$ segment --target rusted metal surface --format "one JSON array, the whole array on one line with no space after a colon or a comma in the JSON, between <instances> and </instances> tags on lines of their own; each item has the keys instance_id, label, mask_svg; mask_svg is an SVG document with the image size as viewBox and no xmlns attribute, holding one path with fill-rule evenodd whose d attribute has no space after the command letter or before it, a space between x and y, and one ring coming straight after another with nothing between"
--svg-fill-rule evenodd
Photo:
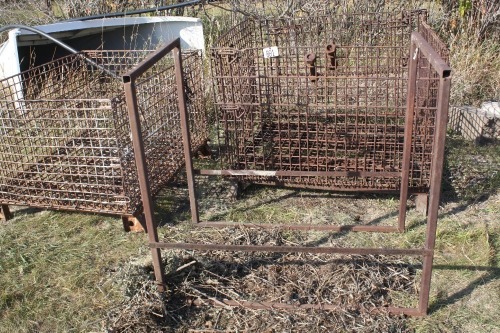
<instances>
[{"instance_id":1,"label":"rusted metal surface","mask_svg":"<svg viewBox=\"0 0 500 333\"><path fill-rule=\"evenodd\" d=\"M134 161L137 167L138 183L144 213L144 217L150 244L158 244L158 232L153 213L153 184L170 172L175 173L185 159L188 167L192 170L191 159L191 147L199 147L206 143L207 125L203 108L194 109L189 95L191 86L189 84L193 78L200 80L192 83L201 88L201 78L194 76L193 72L185 71L182 62L180 43L180 38L173 41L151 55L123 76L124 89L132 140L135 153ZM162 126L162 131L169 131L161 136L161 148L168 147L168 156L161 156L151 155L156 147L147 146L148 143L154 142L159 130L156 126L161 125L156 118L146 119L145 114L154 106L159 107L158 111L161 117L166 117L169 121L170 127ZM152 246L151 250L155 275L159 290L164 292L165 284L165 278L160 248ZM158 169L152 157L172 159L179 164L175 165L169 164ZM168 67L168 71L154 71L157 64L164 60L170 61L172 57L175 65ZM188 131L190 127L195 133L192 141ZM158 99L170 101L168 105L158 102ZM153 101L146 102L147 98L153 98ZM174 76L169 76L172 71ZM201 94L201 90L196 91Z\"/></svg>"},{"instance_id":2,"label":"rusted metal surface","mask_svg":"<svg viewBox=\"0 0 500 333\"><path fill-rule=\"evenodd\" d=\"M429 45L440 57L445 63L449 63L449 51L447 46L441 39L437 34L429 25L425 19L418 20L418 31L423 38Z\"/></svg>"},{"instance_id":3,"label":"rusted metal surface","mask_svg":"<svg viewBox=\"0 0 500 333\"><path fill-rule=\"evenodd\" d=\"M8 205L0 205L0 220L2 219L6 221L10 220L13 217Z\"/></svg>"},{"instance_id":4,"label":"rusted metal surface","mask_svg":"<svg viewBox=\"0 0 500 333\"><path fill-rule=\"evenodd\" d=\"M254 302L239 300L235 300L223 299L219 300L213 299L205 299L203 300L196 300L192 303L197 306L201 306L207 304L217 307L231 306L232 307L243 307L258 310L308 310L339 311L346 310L340 306L326 303L314 304L305 303L303 304L291 304L275 302ZM357 310L364 311L374 314L385 312L396 314L403 314L413 316L421 316L420 312L413 308L393 307L364 307Z\"/></svg>"},{"instance_id":5,"label":"rusted metal surface","mask_svg":"<svg viewBox=\"0 0 500 333\"><path fill-rule=\"evenodd\" d=\"M193 174L222 175L265 182L273 178L286 184L305 186L325 186L332 189L367 191L400 191L400 223L395 227L368 226L256 225L250 223L236 224L240 227L281 227L285 229L335 231L403 231L407 197L410 189L428 191L430 195L425 240L420 248L389 248L240 245L204 243L175 243L159 241L157 229L152 210L152 171L148 159L146 122L140 114L137 72L124 77L129 110L129 118L139 174L139 180L156 277L161 291L165 285L160 249L184 249L205 251L292 252L342 254L368 254L418 256L423 258L423 263L418 306L414 308L385 307L380 310L419 316L425 315L428 308L444 155L444 146L451 74L450 68L425 38L434 36L412 32L416 17L407 14L391 19L366 19L362 14L348 20L316 22L312 20L297 22L284 21L244 22L235 29L233 36L225 35L230 43L211 52L215 74L219 132L226 149L220 150L224 160L219 170L193 170L191 153L193 149L192 136L196 132L187 106L189 100L178 52L178 44L163 52L173 51L176 62L177 98L187 171L193 221L199 223ZM217 305L242 306L259 309L277 308L292 309L291 305L273 302L223 301L215 301ZM278 58L260 59L262 48L285 42ZM202 222L195 225L203 227L231 227L237 225L230 222ZM324 41L315 48L298 43L300 35L304 41ZM336 310L322 304L305 304L303 308ZM347 41L342 39L341 28L352 30ZM256 45L246 45L245 38ZM328 42L323 31L330 33ZM401 46L410 44L410 49ZM314 57L304 55L316 53ZM379 39L373 37L375 31Z\"/></svg>"},{"instance_id":6,"label":"rusted metal surface","mask_svg":"<svg viewBox=\"0 0 500 333\"><path fill-rule=\"evenodd\" d=\"M304 224L279 224L275 223L271 224L259 223L245 223L221 221L208 221L206 222L200 222L195 226L202 227L220 228L235 227L242 227L266 229L296 230L309 231L307 230L324 231L333 231L342 232L351 231L374 232L394 232L398 231L398 227L390 226L364 225L326 225L318 224L320 225Z\"/></svg>"},{"instance_id":7,"label":"rusted metal surface","mask_svg":"<svg viewBox=\"0 0 500 333\"><path fill-rule=\"evenodd\" d=\"M306 187L312 186L344 191L371 190L383 191L400 190L401 180L405 130L405 111L407 106L408 46L411 32L416 30L419 22L425 15L421 12L397 14L356 14L344 16L311 17L287 20L244 21L222 36L211 52L219 130L219 142L223 144L221 169L270 172L266 175L241 174L233 177L261 183L276 183ZM410 191L425 192L429 187L430 154L409 154L412 169L409 186ZM426 151L428 141L432 141L432 131L426 131L427 135L412 142L414 148ZM277 47L279 55L266 58L263 54L263 48Z\"/></svg>"},{"instance_id":8,"label":"rusted metal surface","mask_svg":"<svg viewBox=\"0 0 500 333\"><path fill-rule=\"evenodd\" d=\"M124 229L127 232L143 232L146 230L139 219L140 218L138 218L134 216L125 216L123 215L121 216Z\"/></svg>"},{"instance_id":9,"label":"rusted metal surface","mask_svg":"<svg viewBox=\"0 0 500 333\"><path fill-rule=\"evenodd\" d=\"M449 101L451 82L451 68L445 63L443 59L436 55L434 50L424 37L418 33L412 33L412 44L416 44L422 52L417 55L419 64L418 67L423 73L422 77L431 83L425 87L431 92L426 95L428 99L426 106L428 111L432 108L435 114L435 136L432 147L431 184L429 195L428 215L426 229L426 235L424 249L433 252L424 256L420 298L419 301L419 310L422 314L426 314L428 309L433 258L436 239L437 222L441 189L445 149L446 130L448 118ZM422 79L417 75L417 79ZM416 102L418 105L418 98Z\"/></svg>"},{"instance_id":10,"label":"rusted metal surface","mask_svg":"<svg viewBox=\"0 0 500 333\"><path fill-rule=\"evenodd\" d=\"M207 251L213 250L232 251L257 252L293 253L308 253L343 254L347 254L366 255L370 254L375 255L396 255L419 256L432 254L430 251L422 249L402 249L380 248L358 248L336 247L288 246L247 245L208 244L194 243L150 243L150 248L183 249L189 249Z\"/></svg>"},{"instance_id":11,"label":"rusted metal surface","mask_svg":"<svg viewBox=\"0 0 500 333\"><path fill-rule=\"evenodd\" d=\"M5 204L24 205L53 209L87 211L132 216L141 210L141 204L137 172L135 164L123 84L118 80L88 64L80 54L61 58L1 81L0 89L0 201ZM151 178L152 194L156 194L184 164L179 118L176 104L174 63L171 58L153 59L154 65L140 79L137 88L139 112L145 121L147 135L144 140L149 166L153 172ZM184 84L189 91L187 109L192 114L190 126L196 130L192 145L193 149L204 143L207 135L205 112L203 105L202 66L201 54L195 52L183 55L185 63L185 77ZM86 51L84 55L107 70L121 76L154 52L148 51Z\"/></svg>"}]
</instances>

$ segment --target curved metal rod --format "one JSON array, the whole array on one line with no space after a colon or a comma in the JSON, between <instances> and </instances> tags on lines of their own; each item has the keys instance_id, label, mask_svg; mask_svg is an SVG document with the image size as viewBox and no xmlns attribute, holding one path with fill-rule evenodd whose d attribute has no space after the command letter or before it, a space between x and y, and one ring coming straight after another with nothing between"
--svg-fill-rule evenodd
<instances>
[{"instance_id":1,"label":"curved metal rod","mask_svg":"<svg viewBox=\"0 0 500 333\"><path fill-rule=\"evenodd\" d=\"M89 58L85 56L77 50L44 32L36 28L18 24L13 25L8 25L0 28L0 33L10 30L15 29L22 29L30 31L38 34L52 41L56 44L74 54L80 57L84 60L91 65L108 74L112 76L113 78L121 80L121 78L115 73L105 68Z\"/></svg>"},{"instance_id":2,"label":"curved metal rod","mask_svg":"<svg viewBox=\"0 0 500 333\"><path fill-rule=\"evenodd\" d=\"M205 0L193 0L176 4L161 6L147 9L143 9L126 12L118 12L105 14L101 14L89 16L70 19L61 22L83 21L97 19L117 17L121 17L133 15L137 15L147 13L163 11L195 5L203 2ZM206 2L211 2L214 0L209 0Z\"/></svg>"}]
</instances>

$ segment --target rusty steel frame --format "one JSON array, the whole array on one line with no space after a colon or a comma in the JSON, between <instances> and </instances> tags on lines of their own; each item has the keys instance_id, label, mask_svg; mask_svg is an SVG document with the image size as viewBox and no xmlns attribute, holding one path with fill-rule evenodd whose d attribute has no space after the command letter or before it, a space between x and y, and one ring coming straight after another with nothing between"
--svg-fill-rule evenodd
<instances>
[{"instance_id":1,"label":"rusty steel frame","mask_svg":"<svg viewBox=\"0 0 500 333\"><path fill-rule=\"evenodd\" d=\"M356 13L345 16L333 15L284 20L247 20L234 27L218 40L211 53L219 131L219 144L224 145L221 170L201 170L206 174L215 174L231 170L232 177L251 182L344 191L376 191L383 192L399 190L404 130L404 122L407 45L412 30L419 28L426 15L424 11L400 13ZM428 191L430 148L426 143L429 137L425 135L416 143L421 152L412 155L411 192ZM262 47L275 45L281 50L277 58L261 58Z\"/></svg>"},{"instance_id":2,"label":"rusty steel frame","mask_svg":"<svg viewBox=\"0 0 500 333\"><path fill-rule=\"evenodd\" d=\"M275 154L279 154L277 165L264 166L264 170L256 169L246 161L246 154L243 159L237 161L234 169L227 169L209 170L205 169L197 170L188 170L188 172L207 176L227 176L241 180L248 180L252 182L268 184L273 182L265 179L278 179L276 185L305 188L324 189L350 192L357 191L376 193L380 192L399 194L399 212L396 226L372 226L350 225L339 226L307 225L300 224L287 227L288 229L303 230L327 230L336 231L341 230L387 232L404 232L405 228L407 197L409 193L419 193L424 189L422 184L427 184L431 180L423 176L425 165L430 164L430 145L425 146L425 142L432 133L432 125L425 124L427 132L418 144L412 139L412 132L415 122L422 122L421 118L414 115L413 101L415 97L415 80L408 79L406 102L406 111L404 118L404 123L400 131L396 130L396 138L389 139L381 138L378 143L375 142L373 147L366 145L367 149L383 146L384 155L386 150L386 145L400 146L397 142L398 138L402 141L400 152L393 152L396 160L400 155L401 161L401 168L394 164L393 169L400 169L390 171L378 168L376 171L374 165L372 171L363 166L354 168L346 166L341 168L337 167L333 170L326 165L320 165L318 156L318 164L309 165L309 161L304 162L304 166L299 163L298 169L288 170L287 158L282 165L281 151ZM263 109L275 104L286 109L295 107L288 102L283 103L280 96L275 96L276 103L262 101L261 92L249 92L236 90L246 87L242 82L256 80L256 85L262 85L261 80L243 72L242 68L233 66L233 63L243 56L237 54L247 52L249 46L241 41L249 32L254 30L246 27L247 23L243 22L234 29L233 35L227 34L220 38L218 43L212 52L213 63L211 68L215 67L215 83L220 85L215 95L216 103L223 114L222 119L218 121L223 124L225 133L227 130L228 122L224 108L236 109L249 108ZM360 80L376 80L382 80L380 85L387 84L384 80L389 80L387 71L395 70L397 75L403 77L404 70L391 68L394 57L393 53L402 52L403 47L396 45L398 50L385 56L387 63L385 67L380 65L378 58L375 66L371 67L370 62L374 63L374 55L368 52L364 54L357 54L353 60L357 64L353 66L346 65L348 55L346 53L352 53L353 46L343 46L344 50L334 42L326 45L325 49L326 55L326 60L324 59L323 67L324 86L328 88L331 83L326 83L327 79L333 81L345 79L345 84L348 85L347 77L357 82L358 95L360 91ZM374 20L370 14L364 15L359 15L360 24L365 25L369 28L378 29L387 25L391 39L399 40L406 30L416 28L423 30L426 36L430 36L434 45L439 45L443 49L438 37L432 31L425 21L426 11L416 11L414 12L403 12L401 16L392 15ZM305 73L299 73L298 68L295 73L293 69L289 69L290 65L284 64L278 56L275 62L277 67L276 71L282 73L274 75L264 70L264 78L267 74L272 78L270 84L282 85L280 77L286 77L284 89L293 90L299 88L288 85L290 79L292 83L300 84L302 77L307 76L309 81L314 82L321 76L315 68L311 70L311 66L317 66L316 63L319 58L313 53L307 53L304 58L306 65ZM387 110L391 104L387 101L379 102L380 97L375 96L374 106L368 100L368 91L364 91L364 102L367 109L374 108L375 122L377 118L386 118L385 123L378 126L384 128L383 133L387 130L387 118L403 118L399 115ZM232 224L225 222L200 222L197 207L196 197L190 193L192 221L202 226L223 227ZM364 179L391 179L389 188L382 188L375 186L360 185ZM297 149L300 160L301 150L305 151L304 155L309 156L310 145L315 145L314 140L309 139L309 130L307 130L305 142L299 141ZM328 147L325 158L337 159L337 143L325 142ZM279 111L273 111L278 113L278 128L285 128L295 121L279 115ZM358 143L355 147L341 152L346 156L354 151L358 154L363 148L363 143ZM328 186L312 184L308 181L315 178L320 178L332 183ZM335 183L336 179L353 179L354 185L344 186ZM325 96L315 96L321 106L326 108L330 104ZM293 23L284 30L288 32L293 29L301 31L305 27L299 26L304 23ZM336 97L346 98L342 92L342 86L338 90L335 82L335 89L331 91ZM408 78L416 74L416 64L412 63L408 67ZM272 29L268 27L273 25L266 22L264 27L271 30L270 34L276 34L275 30L279 31L284 29L278 23L278 28ZM255 75L263 71L258 66L264 67L259 60L252 60L257 64L249 63L257 67ZM354 126L356 135L364 129L358 130L358 118L363 118L356 113ZM340 103L341 113L345 113L345 122L347 127L347 111L342 111L342 106L348 109L352 107L346 101L344 106ZM306 114L305 124L318 123L318 119L311 116L309 121ZM302 46L291 47L292 51L287 50L288 41L282 52L292 52L295 48L299 50L305 48ZM375 48L377 57L383 56L381 51L377 49L387 47L376 44ZM249 159L255 158L255 143L252 151L252 147L244 148L251 151ZM248 122L252 125L247 127L255 127L254 118L259 117L257 112L257 116L250 116ZM369 126L366 119L360 126L369 132ZM274 228L274 224L259 224L258 227L266 228ZM286 134L284 141L291 145L290 133ZM244 132L249 130L243 126L234 132ZM420 171L415 171L414 164L421 163ZM322 18L320 22L332 25L328 19ZM225 60L229 63L229 69L217 69L225 66ZM248 97L239 97L238 94L244 95L248 94L256 96ZM420 149L419 155L414 153L415 146ZM229 156L228 159L238 159L241 154L236 156ZM330 102L332 107L337 107L337 101ZM389 88L387 88L385 99L389 99ZM278 141L281 148L281 137L272 139ZM335 146L332 153L327 153L331 146ZM327 116L323 121L332 120L332 116ZM397 179L401 179L401 184L396 187ZM292 70L292 76L283 72ZM318 112L311 109L305 114ZM361 139L368 140L368 133L365 138L360 134ZM245 118L244 113L252 111L243 111L241 118ZM248 90L257 89L248 85ZM265 38L257 34L254 38ZM372 78L368 73L377 74ZM385 133L390 137L395 133ZM345 69L340 64L343 60ZM234 45L239 45L240 49L235 48ZM364 158L365 163L367 159L366 152ZM236 87L225 87L228 84ZM358 160L356 156L355 161L357 166ZM362 56L368 57L362 61ZM333 73L328 75L328 69ZM356 38L364 38L358 36L354 34ZM386 163L383 159L379 163ZM336 114L334 120L338 121ZM415 159L413 155L420 156ZM265 29L260 25L260 30ZM221 58L216 58L219 53ZM424 191L429 191L427 186ZM374 163L377 158L373 157ZM398 89L396 84L394 90ZM266 88L274 91L273 88ZM408 32L408 37L412 36ZM399 37L394 38L394 34ZM396 107L398 102L394 102ZM335 122L334 126L339 126ZM331 131L336 131L335 127ZM284 56L286 62L287 56ZM347 94L347 88L344 94ZM314 108L316 104L312 103ZM243 134L234 134L238 136ZM255 28L259 28L258 24ZM262 118L262 110L260 117Z\"/></svg>"},{"instance_id":3,"label":"rusty steel frame","mask_svg":"<svg viewBox=\"0 0 500 333\"><path fill-rule=\"evenodd\" d=\"M426 11L401 12L401 16L384 12L375 19L373 13L352 15L350 25L362 25L349 38L360 41L360 45L348 40L342 45L343 34L335 33L336 24L344 24L344 20L333 16L287 22L286 20L244 21L221 37L211 51L215 93L215 104L218 108L218 133L223 132L224 152L218 151L222 157L221 170L192 170L196 174L210 176L225 176L249 182L284 186L350 192L399 193L400 206L396 226L315 226L295 225L291 229L340 230L392 232L405 232L407 193L424 193L429 191L433 124L419 115L409 115L413 100L411 84L407 87L406 112L401 113L404 93L398 80L405 79L405 61L398 58L408 53L404 50L405 35L410 39L412 29L419 29L432 40L432 44L441 46L439 39L426 23ZM283 55L275 59L259 60L259 47L265 46L263 40L281 46ZM381 32L381 41L391 40L390 45L371 44L362 50L369 37L370 28ZM315 38L321 38L319 44L330 41L329 33L341 39L341 43L330 42L322 49L314 44L298 45L300 41L310 42ZM277 117L270 134L263 135L264 117ZM424 121L424 134L413 140L411 129ZM289 97L296 94L306 100L305 109L301 110ZM198 223L200 214L192 209L192 221ZM354 105L347 101L348 96L362 100ZM387 91L380 93L376 85L379 80L379 86L387 86ZM300 88L310 91L313 96L301 95ZM264 150L273 149L267 162ZM331 114L324 110L329 107L338 109ZM258 227L275 227L269 224L262 224ZM333 161L336 167L330 166L328 160ZM325 134L318 129L325 126ZM308 37L316 32L319 37ZM277 41L282 33L284 40ZM306 66L301 70L301 60ZM300 138L293 138L295 131ZM345 134L340 133L345 125ZM209 221L210 226L218 225ZM370 92L374 94L371 102Z\"/></svg>"},{"instance_id":4,"label":"rusty steel frame","mask_svg":"<svg viewBox=\"0 0 500 333\"><path fill-rule=\"evenodd\" d=\"M8 205L5 205L1 204L0 207L0 219L3 219L7 221L14 217L13 216L10 210Z\"/></svg>"},{"instance_id":5,"label":"rusty steel frame","mask_svg":"<svg viewBox=\"0 0 500 333\"><path fill-rule=\"evenodd\" d=\"M225 251L266 252L292 252L342 254L368 254L422 256L423 260L418 306L414 308L392 307L375 308L372 310L417 316L425 316L428 310L433 258L434 254L443 165L451 76L451 69L420 33L414 31L411 35L409 63L411 68L408 79L409 98L406 119L410 118L419 101L418 90L419 70L428 76L432 75L438 79L435 113L436 129L432 149L432 158L429 205L429 210L425 232L425 240L422 248L409 249L395 248L354 248L291 246L265 246L186 243L168 243L159 241L157 227L153 214L151 190L149 186L148 169L142 139L141 121L137 108L137 99L135 89L135 77L150 65L147 60L137 72L131 72L123 77L129 107L128 114L132 132L132 136L135 152L135 159L139 172L139 180L146 221L150 247L152 252L156 279L159 290L164 291L166 286L165 274L160 249L220 250ZM159 54L163 55L172 51L174 56L176 74L179 112L180 111L186 168L193 223L198 221L198 211L195 192L189 125L189 116L186 109L185 92L183 88L183 75L179 41L177 40L163 48ZM254 309L294 309L299 308L331 310L340 308L326 304L302 304L298 306L288 304L268 302L254 302L226 300L212 301L214 305L242 306ZM214 222L194 223L201 227L230 226L235 224ZM405 146L409 146L414 130L414 126L407 126ZM405 155L405 168L409 174L408 159L408 149ZM408 191L401 190L401 201L407 197ZM421 62L434 72L418 67ZM355 230L354 227L344 226L342 230ZM309 230L311 227L302 226L298 230ZM250 224L242 224L251 227L256 225ZM320 230L334 230L326 228Z\"/></svg>"},{"instance_id":6,"label":"rusty steel frame","mask_svg":"<svg viewBox=\"0 0 500 333\"><path fill-rule=\"evenodd\" d=\"M171 52L173 54L176 83L176 87L179 113L181 122L184 152L184 159L187 167L192 169L191 161L191 142L189 134L189 124L184 82L183 75L182 61L180 43L180 38L177 38L146 58L146 59L123 76L123 82L133 144L135 155L135 161L138 173L138 179L142 201L143 211L149 240L150 244L157 244L159 240L158 238L157 225L154 220L150 179L144 144L143 134L138 104L137 83L137 79L161 59ZM165 280L164 269L162 261L160 248L153 246L151 249L153 260L154 271L159 290L164 292ZM193 180L188 177L188 182L191 184L189 189L191 193L194 189Z\"/></svg>"},{"instance_id":7,"label":"rusty steel frame","mask_svg":"<svg viewBox=\"0 0 500 333\"><path fill-rule=\"evenodd\" d=\"M117 80L109 72L121 75L132 68L153 52L149 50L92 50L59 58L0 81L0 185L1 219L12 219L7 205L22 205L57 210L81 211L117 215L121 215L125 230L138 230L144 220L141 211L139 188L133 158L125 98L121 77ZM148 120L150 136L147 146L152 153L149 158L149 162L157 165L156 169L162 169L162 175L154 174L152 183L154 195L182 168L184 159L182 149L180 125L175 106L175 94L164 94L165 87L175 83L174 65L171 59L164 59L155 65L150 74L143 80L141 93L151 96L142 100L143 117ZM182 54L185 61L186 81L191 93L188 107L197 132L193 146L198 147L207 139L206 118L199 116L204 112L202 94L202 60L200 52L189 51ZM99 67L91 66L84 59L89 59ZM178 140L171 139L176 135Z\"/></svg>"}]
</instances>

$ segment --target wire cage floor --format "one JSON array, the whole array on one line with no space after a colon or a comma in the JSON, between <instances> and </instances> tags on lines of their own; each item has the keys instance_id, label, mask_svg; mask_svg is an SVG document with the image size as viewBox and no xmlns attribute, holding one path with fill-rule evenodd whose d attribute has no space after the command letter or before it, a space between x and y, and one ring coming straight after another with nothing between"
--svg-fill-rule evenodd
<instances>
[{"instance_id":1,"label":"wire cage floor","mask_svg":"<svg viewBox=\"0 0 500 333\"><path fill-rule=\"evenodd\" d=\"M141 212L141 202L123 83L120 76L151 54L151 51L84 51L80 54L63 57L4 80L0 81L0 203L4 205L23 205L53 209L86 211L130 216ZM148 165L152 171L151 184L153 193L157 193L183 165L184 159L177 103L177 91L172 57L164 57L138 79L137 90L139 111L144 122ZM188 93L187 107L191 117L191 126L197 131L193 138L193 149L204 143L207 135L205 112L203 105L202 61L200 52L183 53L184 71L184 84ZM118 79L88 64L83 57L88 57L111 73L116 73Z\"/></svg>"}]
</instances>

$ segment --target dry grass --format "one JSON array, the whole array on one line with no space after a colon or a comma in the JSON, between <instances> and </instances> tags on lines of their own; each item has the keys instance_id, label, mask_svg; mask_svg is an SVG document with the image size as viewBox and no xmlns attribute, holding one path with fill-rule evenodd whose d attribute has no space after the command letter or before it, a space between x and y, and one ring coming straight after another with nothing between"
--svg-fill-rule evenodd
<instances>
[{"instance_id":1,"label":"dry grass","mask_svg":"<svg viewBox=\"0 0 500 333\"><path fill-rule=\"evenodd\" d=\"M223 252L201 253L194 254L184 251L169 259L169 293L164 303L158 295L151 300L154 290L144 293L142 288L136 295L144 295L139 298L132 298L124 305L127 315L121 310L109 314L115 332L145 332L151 329L169 332L228 331L278 332L305 329L315 332L340 331L371 332L375 331L396 332L407 331L408 320L401 316L392 316L383 313L371 314L359 304L368 307L389 302L392 294L404 293L414 294L414 280L416 269L404 261L395 258L369 257L334 258L322 255L250 255L239 253L232 255ZM335 312L311 310L280 311L271 309L259 310L226 307L218 308L203 305L212 301L217 302L217 298L258 301L263 299L286 302L290 304L313 303L324 299L330 304L337 304L341 309ZM143 321L135 320L141 312ZM144 314L145 304L148 311Z\"/></svg>"},{"instance_id":2,"label":"dry grass","mask_svg":"<svg viewBox=\"0 0 500 333\"><path fill-rule=\"evenodd\" d=\"M453 105L472 105L479 106L482 101L495 100L500 100L500 56L500 41L489 40L478 43L473 43L461 36L450 45L451 57L450 61L453 69L453 87L451 93L451 98Z\"/></svg>"},{"instance_id":3,"label":"dry grass","mask_svg":"<svg viewBox=\"0 0 500 333\"><path fill-rule=\"evenodd\" d=\"M212 251L164 251L170 290L163 300L152 288L147 292L140 288L132 302L124 301L122 311L108 313L114 331L121 332L159 330L170 332L215 332L240 331L273 332L309 330L313 332L386 332L495 332L500 330L496 319L500 314L500 240L500 194L497 187L484 187L495 181L499 165L494 162L497 156L497 146L476 147L457 138L448 141L448 174L451 180L463 172L471 174L471 183L451 182L444 193L446 200L440 212L429 316L423 319L370 314L362 309L371 305L390 304L400 306L415 306L420 267L419 261L406 258L279 254L252 254ZM409 210L408 229L405 234L327 233L248 229L199 230L190 228L186 192L180 182L179 187L163 194L156 212L170 223L159 230L164 241L195 241L204 243L288 245L303 244L325 246L392 246L415 247L423 242L424 218L413 210ZM299 195L290 190L261 187L249 187L237 201L228 200L232 191L228 182L200 182L201 192L206 196L202 210L221 211L220 218L229 217L236 221L257 220L268 211L274 221L291 223L300 221L300 216L317 216L324 219L324 212L318 213L317 206L330 206L335 214L361 211L367 207L380 214L395 209L393 200L386 197L364 197L324 196L325 192L307 191ZM307 310L252 310L243 308L215 307L204 305L222 300L278 301L290 304L315 303L341 304L342 310L330 312ZM485 161L490 161L488 174L479 177L469 163L459 164L481 153ZM384 223L394 223L396 218L389 213ZM161 207L168 207L178 219L162 211ZM466 198L455 194L469 191ZM293 218L282 214L291 210ZM318 205L306 204L309 199ZM145 312L144 303L150 309ZM142 314L143 321L136 319ZM363 223L364 217L356 221Z\"/></svg>"},{"instance_id":4,"label":"dry grass","mask_svg":"<svg viewBox=\"0 0 500 333\"><path fill-rule=\"evenodd\" d=\"M121 223L114 218L95 215L47 212L39 212L21 209L14 212L16 217L7 223L0 223L0 332L36 332L87 331L101 327L102 318L112 305L122 297L122 290L113 282L115 273L121 263L140 253L143 235L123 234Z\"/></svg>"}]
</instances>

